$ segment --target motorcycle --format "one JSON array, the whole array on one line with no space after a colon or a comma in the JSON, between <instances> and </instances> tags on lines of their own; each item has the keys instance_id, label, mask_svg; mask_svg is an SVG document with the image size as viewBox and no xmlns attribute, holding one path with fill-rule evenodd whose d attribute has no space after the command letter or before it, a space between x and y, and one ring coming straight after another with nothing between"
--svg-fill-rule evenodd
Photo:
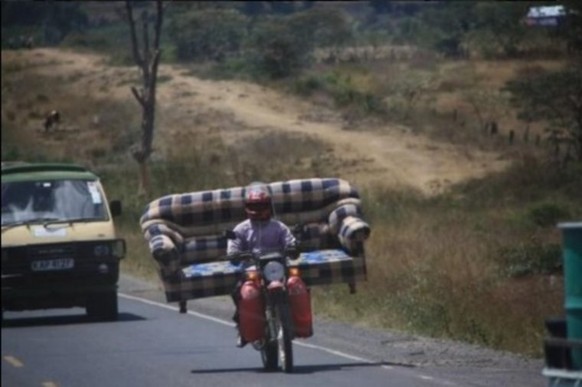
<instances>
[{"instance_id":1,"label":"motorcycle","mask_svg":"<svg viewBox=\"0 0 582 387\"><path fill-rule=\"evenodd\" d=\"M290 251L257 254L250 252L243 252L229 258L232 264L245 263L243 283L240 289L239 314L239 330L243 339L252 344L253 348L260 351L263 365L265 369L270 371L277 370L279 365L284 372L289 373L293 372L294 362L292 341L296 338L306 338L312 336L313 332L310 292L302 279L298 269L289 265ZM227 238L234 238L234 233L228 232Z\"/></svg>"}]
</instances>

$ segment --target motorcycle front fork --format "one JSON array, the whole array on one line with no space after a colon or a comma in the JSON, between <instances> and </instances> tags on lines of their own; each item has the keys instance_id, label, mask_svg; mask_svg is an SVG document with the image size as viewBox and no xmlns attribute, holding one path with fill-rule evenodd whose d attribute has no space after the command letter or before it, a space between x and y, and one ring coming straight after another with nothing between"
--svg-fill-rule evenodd
<instances>
[{"instance_id":1,"label":"motorcycle front fork","mask_svg":"<svg viewBox=\"0 0 582 387\"><path fill-rule=\"evenodd\" d=\"M278 325L276 319L276 315L274 311L273 305L269 305L266 310L266 316L267 328L268 332L267 341L271 342L276 340L277 339L278 329Z\"/></svg>"},{"instance_id":2,"label":"motorcycle front fork","mask_svg":"<svg viewBox=\"0 0 582 387\"><path fill-rule=\"evenodd\" d=\"M272 342L278 339L280 320L279 322L278 309L283 305L288 302L285 292L275 292L268 297L266 311L265 311L268 333L267 341Z\"/></svg>"}]
</instances>

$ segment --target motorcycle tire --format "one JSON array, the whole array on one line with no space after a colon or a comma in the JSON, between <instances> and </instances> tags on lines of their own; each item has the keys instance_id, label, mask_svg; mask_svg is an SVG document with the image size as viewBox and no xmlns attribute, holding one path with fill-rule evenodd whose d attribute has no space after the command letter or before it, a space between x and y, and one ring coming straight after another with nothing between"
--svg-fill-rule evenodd
<instances>
[{"instance_id":1,"label":"motorcycle tire","mask_svg":"<svg viewBox=\"0 0 582 387\"><path fill-rule=\"evenodd\" d=\"M265 370L269 371L273 371L277 370L278 364L278 345L277 341L271 340L268 327L267 332L264 340L264 344L261 349L261 357Z\"/></svg>"},{"instance_id":2,"label":"motorcycle tire","mask_svg":"<svg viewBox=\"0 0 582 387\"><path fill-rule=\"evenodd\" d=\"M276 311L278 323L277 338L277 344L278 360L282 369L286 373L292 373L294 365L292 341L293 337L292 335L293 329L290 309L288 304L279 304Z\"/></svg>"}]
</instances>

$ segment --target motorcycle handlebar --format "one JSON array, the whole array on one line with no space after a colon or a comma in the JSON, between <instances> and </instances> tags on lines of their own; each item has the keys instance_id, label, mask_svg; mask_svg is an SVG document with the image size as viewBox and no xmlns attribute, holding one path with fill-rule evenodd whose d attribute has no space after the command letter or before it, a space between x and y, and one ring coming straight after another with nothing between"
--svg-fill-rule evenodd
<instances>
[{"instance_id":1,"label":"motorcycle handlebar","mask_svg":"<svg viewBox=\"0 0 582 387\"><path fill-rule=\"evenodd\" d=\"M250 261L254 259L259 259L262 254L258 255L251 252L241 252L233 254L226 256L231 263L232 264L237 265L244 261ZM285 248L282 252L285 256L290 258L292 260L296 260L299 256L299 251L294 247L290 248Z\"/></svg>"},{"instance_id":2,"label":"motorcycle handlebar","mask_svg":"<svg viewBox=\"0 0 582 387\"><path fill-rule=\"evenodd\" d=\"M238 264L243 261L253 260L254 256L252 252L241 252L234 254L228 255L227 258L232 264ZM283 254L293 260L296 260L299 256L300 252L298 246L284 248L282 252ZM236 239L236 235L233 230L225 230L223 234L226 239ZM297 224L293 229L294 234L300 233L303 229L302 225ZM297 238L298 242L299 244L299 238Z\"/></svg>"},{"instance_id":3,"label":"motorcycle handlebar","mask_svg":"<svg viewBox=\"0 0 582 387\"><path fill-rule=\"evenodd\" d=\"M242 252L240 253L232 254L227 256L227 257L231 264L237 265L243 261L251 260L253 257L252 253L246 252Z\"/></svg>"}]
</instances>

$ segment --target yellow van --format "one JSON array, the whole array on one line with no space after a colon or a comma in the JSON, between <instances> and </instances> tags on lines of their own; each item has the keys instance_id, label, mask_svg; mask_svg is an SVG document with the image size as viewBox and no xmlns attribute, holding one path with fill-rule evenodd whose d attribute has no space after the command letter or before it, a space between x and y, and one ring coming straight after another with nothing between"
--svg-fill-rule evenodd
<instances>
[{"instance_id":1,"label":"yellow van","mask_svg":"<svg viewBox=\"0 0 582 387\"><path fill-rule=\"evenodd\" d=\"M101 320L116 320L118 315L117 285L119 278L119 264L125 253L125 240L117 238L112 217L121 214L121 202L116 200L108 203L98 175L78 165L50 163L2 163L1 174L1 250L2 256L1 277L2 312L9 311L72 307L84 307L89 317Z\"/></svg>"}]
</instances>

